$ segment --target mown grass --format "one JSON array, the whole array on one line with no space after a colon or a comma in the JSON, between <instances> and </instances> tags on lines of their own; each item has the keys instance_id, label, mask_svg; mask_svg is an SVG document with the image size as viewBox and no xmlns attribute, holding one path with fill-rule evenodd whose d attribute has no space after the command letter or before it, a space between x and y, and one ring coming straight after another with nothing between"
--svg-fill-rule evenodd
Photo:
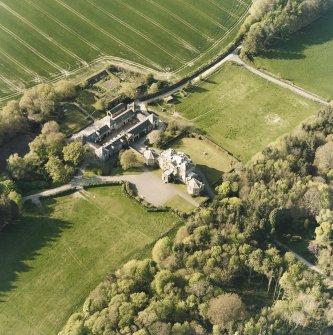
<instances>
[{"instance_id":1,"label":"mown grass","mask_svg":"<svg viewBox=\"0 0 333 335\"><path fill-rule=\"evenodd\" d=\"M319 109L319 105L274 84L250 72L244 68L232 62L226 62L220 71L191 89L191 94L184 98L180 99L175 108L180 116L190 121L211 139L234 154L242 161L247 161L255 154L282 135L289 132L304 119L313 114Z\"/></svg>"},{"instance_id":2,"label":"mown grass","mask_svg":"<svg viewBox=\"0 0 333 335\"><path fill-rule=\"evenodd\" d=\"M179 195L175 195L164 204L164 206L168 206L176 210L178 210L187 213L192 212L195 208L195 206L194 206L186 200L180 196Z\"/></svg>"},{"instance_id":3,"label":"mown grass","mask_svg":"<svg viewBox=\"0 0 333 335\"><path fill-rule=\"evenodd\" d=\"M193 161L205 176L210 184L212 185L218 181L221 177L223 173L229 171L236 160L225 152L223 152L207 142L196 138L185 138L187 137L181 139L172 145L172 147L179 151L183 152L189 155Z\"/></svg>"},{"instance_id":4,"label":"mown grass","mask_svg":"<svg viewBox=\"0 0 333 335\"><path fill-rule=\"evenodd\" d=\"M202 0L195 1L157 0L132 1L128 0L101 0L90 2L83 0L70 1L66 0L57 1L47 0L3 0L4 6L0 14L0 20L5 29L0 29L1 59L0 73L21 87L30 86L37 82L35 73L45 79L55 79L62 72L82 67L85 62L90 62L104 54L131 60L160 71L170 71L179 70L182 75L191 72L217 55L234 37L248 9L246 3L229 0L209 2ZM5 83L0 94L5 95L16 89ZM237 27L232 31L228 30L233 27ZM223 8L227 8L227 13Z\"/></svg>"},{"instance_id":5,"label":"mown grass","mask_svg":"<svg viewBox=\"0 0 333 335\"><path fill-rule=\"evenodd\" d=\"M323 17L307 27L291 36L289 40L279 43L270 51L255 58L255 64L259 67L263 68L283 78L292 82L329 100L333 99L333 11L331 11Z\"/></svg>"},{"instance_id":6,"label":"mown grass","mask_svg":"<svg viewBox=\"0 0 333 335\"><path fill-rule=\"evenodd\" d=\"M72 104L67 104L59 108L61 108L63 115L63 116L59 122L60 126L60 130L66 135L70 135L84 128L84 127L89 125L92 121L88 116L81 111L78 107Z\"/></svg>"},{"instance_id":7,"label":"mown grass","mask_svg":"<svg viewBox=\"0 0 333 335\"><path fill-rule=\"evenodd\" d=\"M90 291L109 273L115 270L125 262L130 259L147 255L153 241L174 226L178 219L170 213L148 213L123 195L120 186L94 188L80 193L61 196L43 201L42 207L26 213L21 222L2 231L0 237L0 334L36 335L43 334L57 334L71 314L79 308Z\"/></svg>"}]
</instances>

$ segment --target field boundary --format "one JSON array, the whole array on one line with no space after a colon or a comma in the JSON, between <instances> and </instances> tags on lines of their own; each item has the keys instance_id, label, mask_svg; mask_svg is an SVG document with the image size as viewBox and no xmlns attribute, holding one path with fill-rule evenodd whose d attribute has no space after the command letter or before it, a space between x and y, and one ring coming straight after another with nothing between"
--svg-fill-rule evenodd
<instances>
[{"instance_id":1,"label":"field boundary","mask_svg":"<svg viewBox=\"0 0 333 335\"><path fill-rule=\"evenodd\" d=\"M207 142L225 154L229 155L234 158L237 162L241 162L242 161L238 158L231 152L222 146L218 144L209 138L204 135L201 134L197 132L192 132L191 134L196 138L200 140L203 140Z\"/></svg>"},{"instance_id":2,"label":"field boundary","mask_svg":"<svg viewBox=\"0 0 333 335\"><path fill-rule=\"evenodd\" d=\"M72 76L83 70L83 69L91 67L99 63L108 62L112 65L114 65L125 68L129 67L133 71L148 73L151 73L161 79L169 79L176 76L180 72L190 65L195 63L205 56L215 48L236 29L248 14L249 9L251 5L249 3L244 12L234 24L218 39L204 51L172 72L155 70L160 67L152 63L157 68L155 69L141 64L128 59L109 55L99 56L90 62L86 62L70 70L66 70L62 69L58 66L60 74L52 78L43 80L39 77L40 82L53 83ZM237 42L233 41L232 46L226 46L225 51L219 54L206 63L200 66L190 74L184 77L178 83L183 80L190 81L199 73L203 72L217 63L227 54L227 52L233 48ZM0 103L20 96L25 89L19 89L15 86L17 91L6 95L0 98ZM67 5L60 0L55 0L62 5ZM65 25L67 31L73 30ZM11 83L10 87L14 89L14 83ZM59 24L53 17L50 19ZM151 0L147 0L149 3L155 3ZM93 24L88 18L89 24ZM79 39L85 38L80 35ZM29 4L29 0L25 0ZM85 43L90 42L88 41L84 41ZM77 12L74 8L73 11Z\"/></svg>"}]
</instances>

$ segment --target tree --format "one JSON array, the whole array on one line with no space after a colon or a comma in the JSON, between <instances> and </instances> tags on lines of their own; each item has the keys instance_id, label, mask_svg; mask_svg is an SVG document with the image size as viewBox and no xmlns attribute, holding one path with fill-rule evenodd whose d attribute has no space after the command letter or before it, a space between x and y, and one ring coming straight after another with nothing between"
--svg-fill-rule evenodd
<instances>
[{"instance_id":1,"label":"tree","mask_svg":"<svg viewBox=\"0 0 333 335\"><path fill-rule=\"evenodd\" d=\"M223 183L216 188L217 193L223 198L230 197L237 195L238 190L238 186L237 182L224 181Z\"/></svg>"},{"instance_id":2,"label":"tree","mask_svg":"<svg viewBox=\"0 0 333 335\"><path fill-rule=\"evenodd\" d=\"M11 191L8 195L8 199L14 202L18 207L18 209L22 209L23 205L23 202L21 194L19 194L19 193L15 191Z\"/></svg>"},{"instance_id":3,"label":"tree","mask_svg":"<svg viewBox=\"0 0 333 335\"><path fill-rule=\"evenodd\" d=\"M162 134L161 130L154 130L147 135L147 139L149 140L150 145L156 146L158 147L160 143L162 138Z\"/></svg>"},{"instance_id":4,"label":"tree","mask_svg":"<svg viewBox=\"0 0 333 335\"><path fill-rule=\"evenodd\" d=\"M45 123L42 129L41 134L34 139L29 145L30 151L36 153L40 157L42 161L46 161L49 156L60 156L63 148L65 137L63 133L59 132L59 128L58 124L54 121L49 122Z\"/></svg>"},{"instance_id":5,"label":"tree","mask_svg":"<svg viewBox=\"0 0 333 335\"><path fill-rule=\"evenodd\" d=\"M317 165L320 170L326 173L331 169L333 169L333 142L329 142L324 145L319 147L316 151L316 159L315 161Z\"/></svg>"},{"instance_id":6,"label":"tree","mask_svg":"<svg viewBox=\"0 0 333 335\"><path fill-rule=\"evenodd\" d=\"M84 327L84 317L79 313L74 313L69 319L63 330L58 334L61 335L83 335L85 334Z\"/></svg>"},{"instance_id":7,"label":"tree","mask_svg":"<svg viewBox=\"0 0 333 335\"><path fill-rule=\"evenodd\" d=\"M285 233L290 226L291 228L292 222L292 218L287 209L281 208L276 208L272 210L269 216L270 223L272 228L272 233Z\"/></svg>"},{"instance_id":8,"label":"tree","mask_svg":"<svg viewBox=\"0 0 333 335\"><path fill-rule=\"evenodd\" d=\"M254 0L250 10L250 14L245 23L243 29L248 30L243 43L242 51L251 56L259 52L263 51L270 46L278 39L286 39L288 36L311 23L327 11L333 5L332 1L323 0L303 1L288 0L284 1L279 0L275 1L263 0Z\"/></svg>"},{"instance_id":9,"label":"tree","mask_svg":"<svg viewBox=\"0 0 333 335\"><path fill-rule=\"evenodd\" d=\"M166 264L166 259L170 256L172 249L172 244L169 238L170 237L164 237L156 242L153 248L152 252L152 256L153 260L157 263L159 267L163 268Z\"/></svg>"},{"instance_id":10,"label":"tree","mask_svg":"<svg viewBox=\"0 0 333 335\"><path fill-rule=\"evenodd\" d=\"M15 222L19 215L19 209L16 203L5 196L1 196L0 199L0 229L1 229L7 225Z\"/></svg>"},{"instance_id":11,"label":"tree","mask_svg":"<svg viewBox=\"0 0 333 335\"><path fill-rule=\"evenodd\" d=\"M54 89L57 99L58 100L63 101L64 99L73 98L76 94L76 86L71 82L67 80L60 80L54 85Z\"/></svg>"},{"instance_id":12,"label":"tree","mask_svg":"<svg viewBox=\"0 0 333 335\"><path fill-rule=\"evenodd\" d=\"M63 154L65 162L69 162L73 164L74 166L78 166L81 162L84 157L85 153L85 148L80 142L76 141L70 143L63 148Z\"/></svg>"},{"instance_id":13,"label":"tree","mask_svg":"<svg viewBox=\"0 0 333 335\"><path fill-rule=\"evenodd\" d=\"M58 133L60 130L60 128L57 122L55 121L49 121L44 124L42 130L41 129L41 134L46 135L53 133Z\"/></svg>"},{"instance_id":14,"label":"tree","mask_svg":"<svg viewBox=\"0 0 333 335\"><path fill-rule=\"evenodd\" d=\"M34 118L38 120L44 120L50 117L51 113L55 110L55 104L57 97L54 88L51 84L44 83L36 86L24 92L24 93L19 103L20 108L28 113L30 117Z\"/></svg>"},{"instance_id":15,"label":"tree","mask_svg":"<svg viewBox=\"0 0 333 335\"><path fill-rule=\"evenodd\" d=\"M237 294L233 293L222 294L209 300L207 314L208 318L213 325L217 325L224 329L228 327L228 324L242 320L245 316L245 309L242 302L240 298Z\"/></svg>"},{"instance_id":16,"label":"tree","mask_svg":"<svg viewBox=\"0 0 333 335\"><path fill-rule=\"evenodd\" d=\"M17 101L9 101L0 111L0 144L4 140L13 136L18 133L24 132L28 128L28 124L27 119L23 114L20 109L19 105Z\"/></svg>"},{"instance_id":17,"label":"tree","mask_svg":"<svg viewBox=\"0 0 333 335\"><path fill-rule=\"evenodd\" d=\"M26 179L29 174L30 171L29 166L26 160L18 155L17 153L10 155L8 159L7 160L7 169L11 176L13 178L17 180Z\"/></svg>"},{"instance_id":18,"label":"tree","mask_svg":"<svg viewBox=\"0 0 333 335\"><path fill-rule=\"evenodd\" d=\"M48 161L45 165L45 170L48 174L54 183L63 183L69 181L73 174L74 170L68 166L64 165L61 160L57 157L53 156L51 156Z\"/></svg>"},{"instance_id":19,"label":"tree","mask_svg":"<svg viewBox=\"0 0 333 335\"><path fill-rule=\"evenodd\" d=\"M141 164L138 159L136 154L130 149L129 149L120 153L120 161L121 167L125 170L127 170L133 168L137 168L141 166Z\"/></svg>"},{"instance_id":20,"label":"tree","mask_svg":"<svg viewBox=\"0 0 333 335\"><path fill-rule=\"evenodd\" d=\"M137 91L136 84L131 82L126 82L122 83L122 93L126 96L130 98L134 98L136 95Z\"/></svg>"},{"instance_id":21,"label":"tree","mask_svg":"<svg viewBox=\"0 0 333 335\"><path fill-rule=\"evenodd\" d=\"M158 91L158 84L154 82L154 83L151 84L148 90L148 93L151 94L152 94Z\"/></svg>"}]
</instances>

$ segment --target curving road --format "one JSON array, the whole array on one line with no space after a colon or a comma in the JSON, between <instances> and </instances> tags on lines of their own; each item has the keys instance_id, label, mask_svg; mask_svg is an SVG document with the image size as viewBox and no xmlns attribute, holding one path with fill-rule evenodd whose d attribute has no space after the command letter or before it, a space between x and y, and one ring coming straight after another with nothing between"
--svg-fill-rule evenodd
<instances>
[{"instance_id":1,"label":"curving road","mask_svg":"<svg viewBox=\"0 0 333 335\"><path fill-rule=\"evenodd\" d=\"M226 62L231 61L235 62L245 67L249 71L273 83L291 91L294 93L313 101L326 106L331 105L325 99L311 92L307 91L302 88L279 79L272 76L259 70L243 61L238 55L241 49L241 46L239 46L228 55L217 63L208 68L208 69L190 81L193 84L199 82L203 79L208 77L212 74ZM186 87L188 82L172 89L153 98L148 99L140 101L143 103L150 103L156 101L180 91Z\"/></svg>"},{"instance_id":2,"label":"curving road","mask_svg":"<svg viewBox=\"0 0 333 335\"><path fill-rule=\"evenodd\" d=\"M199 207L200 205L195 199L179 190L178 188L171 184L165 184L154 172L148 171L144 171L143 173L134 175L106 176L102 176L83 179L84 178L75 178L69 183L53 189L51 189L27 196L22 199L25 201L30 200L34 203L39 204L41 198L58 194L70 190L76 190L80 191L85 186L99 182L128 181L134 184L139 195L147 201L156 206L162 206L169 200L176 195L181 197L195 207Z\"/></svg>"},{"instance_id":3,"label":"curving road","mask_svg":"<svg viewBox=\"0 0 333 335\"><path fill-rule=\"evenodd\" d=\"M254 67L244 62L237 54L233 54L231 58L229 59L243 66L249 71L273 83L291 91L299 95L316 102L328 106L329 104L325 99L311 92L304 90L304 89L293 84L290 84L286 82L261 71Z\"/></svg>"}]
</instances>

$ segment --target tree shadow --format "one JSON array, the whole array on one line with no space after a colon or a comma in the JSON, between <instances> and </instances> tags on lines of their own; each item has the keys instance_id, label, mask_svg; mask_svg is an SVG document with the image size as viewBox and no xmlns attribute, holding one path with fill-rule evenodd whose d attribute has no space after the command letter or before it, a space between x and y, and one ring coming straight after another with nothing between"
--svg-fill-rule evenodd
<instances>
[{"instance_id":1,"label":"tree shadow","mask_svg":"<svg viewBox=\"0 0 333 335\"><path fill-rule=\"evenodd\" d=\"M58 240L65 229L69 229L72 225L72 223L44 216L38 216L25 215L19 223L7 226L0 232L0 302L6 301L6 293L16 288L16 282L20 274L33 269L26 262L36 259L40 254L40 250L44 247Z\"/></svg>"},{"instance_id":2,"label":"tree shadow","mask_svg":"<svg viewBox=\"0 0 333 335\"><path fill-rule=\"evenodd\" d=\"M304 51L308 48L314 46L323 44L329 42L333 40L333 26L331 23L333 14L332 10L325 15L306 27L290 36L290 38L286 40L277 42L273 45L271 49L267 51L263 51L260 55L266 58L271 59L284 59L288 60L295 59L301 59L305 58Z\"/></svg>"},{"instance_id":3,"label":"tree shadow","mask_svg":"<svg viewBox=\"0 0 333 335\"><path fill-rule=\"evenodd\" d=\"M209 166L201 164L196 164L199 174L201 174L206 178L212 188L217 182L222 181L223 171L219 170Z\"/></svg>"},{"instance_id":4,"label":"tree shadow","mask_svg":"<svg viewBox=\"0 0 333 335\"><path fill-rule=\"evenodd\" d=\"M195 86L191 87L190 92L191 93L203 93L208 91L207 89L199 85L200 86Z\"/></svg>"}]
</instances>

